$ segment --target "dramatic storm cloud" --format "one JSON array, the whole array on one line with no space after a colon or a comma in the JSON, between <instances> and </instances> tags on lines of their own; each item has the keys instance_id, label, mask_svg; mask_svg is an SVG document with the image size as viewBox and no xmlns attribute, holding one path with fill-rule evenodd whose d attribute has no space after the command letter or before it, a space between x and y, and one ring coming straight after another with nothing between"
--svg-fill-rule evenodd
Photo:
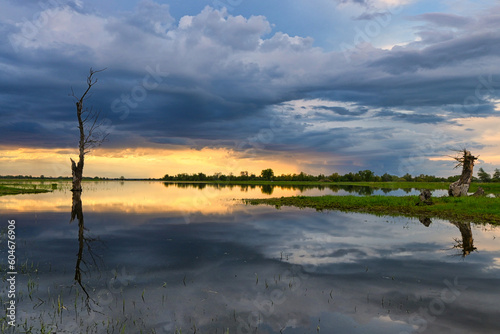
<instances>
[{"instance_id":1,"label":"dramatic storm cloud","mask_svg":"<svg viewBox=\"0 0 500 334\"><path fill-rule=\"evenodd\" d=\"M25 2L1 1L0 28L0 148L7 152L20 148L43 149L67 149L75 146L77 135L73 101L68 95L72 88L77 96L85 87L85 77L90 67L108 69L98 75L99 80L88 103L105 114L105 126L110 135L106 150L143 149L195 150L228 149L239 159L273 158L295 162L297 169L312 173L371 169L377 172L450 175L452 163L444 161L451 148L469 147L489 164L500 164L496 133L490 131L489 124L499 124L500 54L500 7L488 1L479 5L464 0L457 8L447 8L447 2L431 5L414 1L320 1L309 4L292 1L267 6L261 1L240 1L222 7L220 2L194 1L188 5L172 1L127 1L106 6L96 2L54 0ZM14 163L15 159L4 153L2 162ZM320 28L317 22L328 22Z\"/></svg>"}]
</instances>

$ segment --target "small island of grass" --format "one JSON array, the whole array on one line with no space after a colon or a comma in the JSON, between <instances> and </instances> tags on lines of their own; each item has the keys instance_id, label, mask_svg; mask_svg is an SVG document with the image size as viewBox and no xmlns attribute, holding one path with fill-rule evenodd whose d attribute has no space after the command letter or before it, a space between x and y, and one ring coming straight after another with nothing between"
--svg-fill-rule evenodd
<instances>
[{"instance_id":1,"label":"small island of grass","mask_svg":"<svg viewBox=\"0 0 500 334\"><path fill-rule=\"evenodd\" d=\"M346 212L354 212L393 216L401 216L421 218L439 218L453 221L483 223L500 224L500 207L498 198L474 197L440 197L432 198L433 205L417 205L419 202L418 196L336 196L326 195L328 196L312 197L302 196L260 199L250 199L244 200L246 204L254 205L265 204L274 206L278 209L283 206L291 206L301 208L312 208L319 211L326 210L336 210Z\"/></svg>"},{"instance_id":2,"label":"small island of grass","mask_svg":"<svg viewBox=\"0 0 500 334\"><path fill-rule=\"evenodd\" d=\"M9 186L0 185L0 196L11 195L23 194L44 193L49 192L52 190L45 189L29 188L25 188Z\"/></svg>"}]
</instances>

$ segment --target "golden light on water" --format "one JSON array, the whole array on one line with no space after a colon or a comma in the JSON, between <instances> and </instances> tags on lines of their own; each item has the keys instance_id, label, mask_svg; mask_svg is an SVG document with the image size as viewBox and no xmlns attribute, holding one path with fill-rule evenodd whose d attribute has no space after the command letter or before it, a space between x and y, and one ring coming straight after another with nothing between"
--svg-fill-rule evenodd
<instances>
[{"instance_id":1,"label":"golden light on water","mask_svg":"<svg viewBox=\"0 0 500 334\"><path fill-rule=\"evenodd\" d=\"M92 212L122 212L134 214L156 213L178 215L198 213L205 214L231 214L235 208L241 206L241 198L257 198L291 196L307 193L320 195L321 191L312 189L302 193L298 190L284 189L277 187L273 189L272 195L263 193L260 187L215 187L208 185L202 189L188 186L180 187L173 184L166 185L161 181L132 181L122 182L118 181L100 182L87 181L83 183L84 189L82 196L84 214ZM58 188L50 193L15 195L17 196L0 196L0 206L6 212L66 212L71 213L72 197L70 182L58 182Z\"/></svg>"}]
</instances>

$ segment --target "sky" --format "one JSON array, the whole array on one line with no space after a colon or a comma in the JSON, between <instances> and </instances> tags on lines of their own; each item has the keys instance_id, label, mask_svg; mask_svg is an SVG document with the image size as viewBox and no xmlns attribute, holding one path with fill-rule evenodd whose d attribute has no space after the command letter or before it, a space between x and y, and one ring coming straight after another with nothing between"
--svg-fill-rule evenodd
<instances>
[{"instance_id":1,"label":"sky","mask_svg":"<svg viewBox=\"0 0 500 334\"><path fill-rule=\"evenodd\" d=\"M96 74L97 81L85 106L101 112L102 130L109 133L107 142L87 155L84 176L160 177L185 172L238 174L242 171L259 174L262 169L272 168L276 173L341 174L369 169L380 175L386 172L398 175L411 174L454 175L453 150L468 149L479 158L477 166L491 173L500 166L500 32L500 6L497 1L405 0L192 0L126 0L116 1L46 0L28 1L0 0L0 175L71 176L70 157L77 158L78 135L75 99L69 95L72 91L78 96L84 92L89 69L107 69Z\"/></svg>"}]
</instances>

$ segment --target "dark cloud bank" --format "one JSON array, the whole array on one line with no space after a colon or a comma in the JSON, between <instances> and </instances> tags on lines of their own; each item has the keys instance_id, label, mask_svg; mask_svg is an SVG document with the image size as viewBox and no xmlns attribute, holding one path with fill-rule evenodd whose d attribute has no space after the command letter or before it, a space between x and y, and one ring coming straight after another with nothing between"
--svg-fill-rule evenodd
<instances>
[{"instance_id":1,"label":"dark cloud bank","mask_svg":"<svg viewBox=\"0 0 500 334\"><path fill-rule=\"evenodd\" d=\"M146 1L139 4L135 12L112 17L103 17L75 5L50 8L46 13L46 20L33 29L24 21L3 22L0 26L0 142L4 145L56 148L75 146L74 102L68 95L73 87L76 94L83 91L88 67L105 68L89 102L106 113L112 133L108 147L159 145L189 145L193 147L225 147L244 150L242 143L269 128L273 133L271 140L262 140L258 149L278 154L291 150L301 150L323 154L333 161L335 156L358 157L362 164L359 169L372 167L379 172L397 172L403 158L409 157L419 145L418 134L430 136L440 129L457 125L457 119L472 116L486 117L496 114L493 100L498 98L500 86L499 53L500 8L493 8L479 17L467 17L438 13L429 13L410 18L416 22L418 41L386 51L366 45L348 51L357 56L347 59L341 51L327 52L315 46L312 38L293 36L272 29L272 23L262 16L240 17L207 7L195 17L172 18L168 6ZM272 121L283 116L283 109L298 100L325 101L305 108L308 120L290 110L286 111L285 127L273 128ZM442 155L453 144L476 144L470 135L434 145L431 155ZM355 170L359 167L345 165L342 171ZM329 127L318 126L327 121Z\"/></svg>"}]
</instances>

